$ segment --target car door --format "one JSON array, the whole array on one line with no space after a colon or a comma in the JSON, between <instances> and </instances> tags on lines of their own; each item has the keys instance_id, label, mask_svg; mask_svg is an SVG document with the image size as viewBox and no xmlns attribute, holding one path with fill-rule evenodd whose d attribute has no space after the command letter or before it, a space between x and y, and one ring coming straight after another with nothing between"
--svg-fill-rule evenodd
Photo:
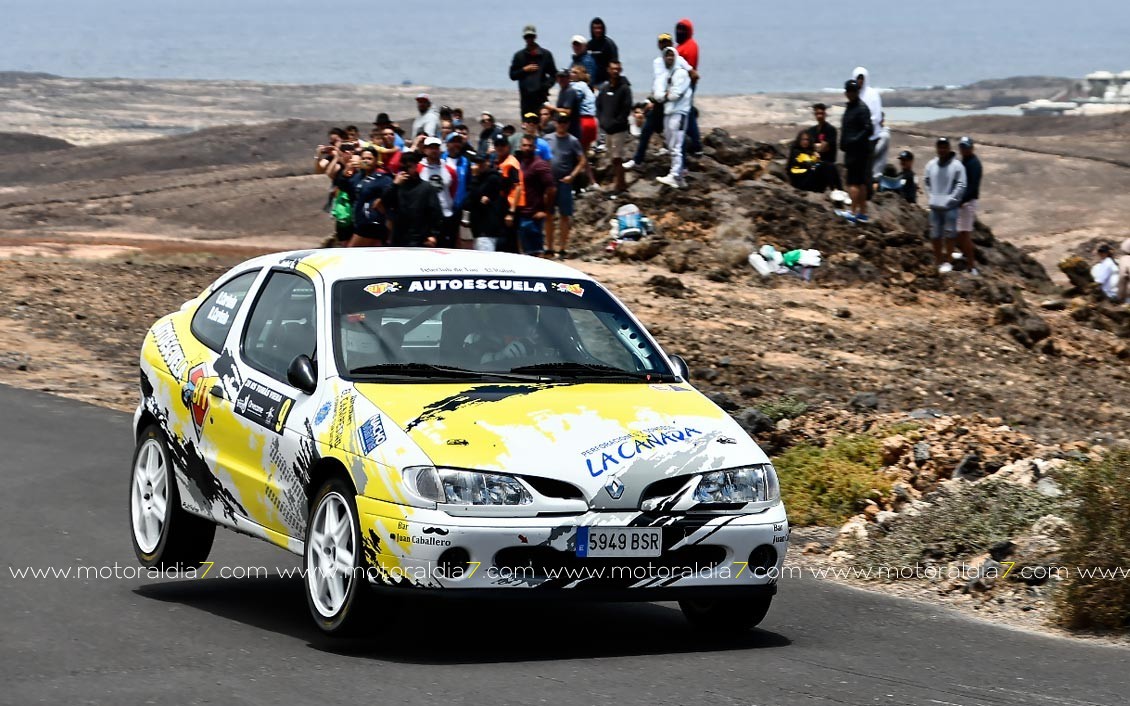
<instances>
[{"instance_id":1,"label":"car door","mask_svg":"<svg viewBox=\"0 0 1130 706\"><path fill-rule=\"evenodd\" d=\"M224 381L222 403L230 412L230 422L221 439L216 439L218 468L233 478L247 518L275 535L269 539L301 538L305 531L308 472L313 453L313 438L308 422L314 415L323 386L310 396L287 382L287 370L294 358L304 354L317 361L320 291L309 278L291 269L277 268L268 272L246 315L241 330L233 333L228 345L236 354L221 366L230 378Z\"/></svg>"}]
</instances>

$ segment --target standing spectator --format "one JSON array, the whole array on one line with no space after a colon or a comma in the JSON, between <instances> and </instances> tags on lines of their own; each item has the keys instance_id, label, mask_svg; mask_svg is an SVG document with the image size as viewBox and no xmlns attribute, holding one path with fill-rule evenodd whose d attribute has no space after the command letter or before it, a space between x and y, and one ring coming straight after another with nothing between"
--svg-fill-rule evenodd
<instances>
[{"instance_id":1,"label":"standing spectator","mask_svg":"<svg viewBox=\"0 0 1130 706\"><path fill-rule=\"evenodd\" d=\"M374 121L374 127L381 131L382 135L386 128L393 131L395 138L395 147L401 150L405 150L405 143L398 125L392 121L387 113L382 112L377 115Z\"/></svg>"},{"instance_id":2,"label":"standing spectator","mask_svg":"<svg viewBox=\"0 0 1130 706\"><path fill-rule=\"evenodd\" d=\"M845 95L848 101L842 120L840 135L844 159L846 181L851 201L851 212L846 215L850 222L867 222L867 199L872 178L870 164L872 145L870 137L872 133L872 118L869 108L860 98L859 84L854 80L848 80L845 84Z\"/></svg>"},{"instance_id":3,"label":"standing spectator","mask_svg":"<svg viewBox=\"0 0 1130 706\"><path fill-rule=\"evenodd\" d=\"M539 46L537 42L537 31L535 25L527 25L523 30L523 37L526 43L524 48L515 53L512 60L509 73L510 79L517 82L520 96L520 116L530 112L536 112L545 101L552 86L557 69L551 52Z\"/></svg>"},{"instance_id":4,"label":"standing spectator","mask_svg":"<svg viewBox=\"0 0 1130 706\"><path fill-rule=\"evenodd\" d=\"M590 23L590 39L588 43L588 51L594 60L596 68L595 72L590 71L593 76L593 81L597 86L609 80L608 66L614 61L619 61L618 48L614 41L608 37L605 22L599 17L594 17Z\"/></svg>"},{"instance_id":5,"label":"standing spectator","mask_svg":"<svg viewBox=\"0 0 1130 706\"><path fill-rule=\"evenodd\" d=\"M460 216L455 210L454 203L458 179L455 170L441 160L441 143L438 137L429 137L424 140L423 145L424 158L419 164L418 170L422 180L428 183L435 189L442 211L442 220L438 243L440 247L448 248L455 247L460 223Z\"/></svg>"},{"instance_id":6,"label":"standing spectator","mask_svg":"<svg viewBox=\"0 0 1130 706\"><path fill-rule=\"evenodd\" d=\"M691 78L689 72L678 62L679 56L675 48L669 47L664 51L664 63L668 74L660 87L664 92L662 96L656 95L657 102L663 102L665 114L665 135L671 159L671 165L668 175L657 177L658 182L677 189L685 187L683 145L692 102Z\"/></svg>"},{"instance_id":7,"label":"standing spectator","mask_svg":"<svg viewBox=\"0 0 1130 706\"><path fill-rule=\"evenodd\" d=\"M820 165L818 169L820 191L830 188L842 190L843 186L836 164L838 151L838 131L833 125L827 122L827 105L821 102L813 105L812 108L816 124L808 129L809 136L816 151L820 158Z\"/></svg>"},{"instance_id":8,"label":"standing spectator","mask_svg":"<svg viewBox=\"0 0 1130 706\"><path fill-rule=\"evenodd\" d=\"M700 77L699 72L699 47L694 35L693 23L685 17L676 24L675 35L679 56L687 62L691 78L692 106L688 114L687 141L686 147L692 155L698 156L701 152L702 148L697 119L698 115L697 109L693 105L693 92L697 90L697 85Z\"/></svg>"},{"instance_id":9,"label":"standing spectator","mask_svg":"<svg viewBox=\"0 0 1130 706\"><path fill-rule=\"evenodd\" d=\"M570 70L563 69L557 72L557 79L559 90L557 100L557 112L566 114L570 117L569 132L580 140L582 135L581 124L581 116L582 94L573 86Z\"/></svg>"},{"instance_id":10,"label":"standing spectator","mask_svg":"<svg viewBox=\"0 0 1130 706\"><path fill-rule=\"evenodd\" d=\"M453 212L461 218L465 205L467 186L470 179L470 162L466 152L466 140L458 131L448 137L446 144L446 150L442 156L443 162L455 172L455 190L453 202Z\"/></svg>"},{"instance_id":11,"label":"standing spectator","mask_svg":"<svg viewBox=\"0 0 1130 706\"><path fill-rule=\"evenodd\" d=\"M492 164L499 173L501 180L501 189L507 201L504 217L503 229L496 249L506 252L518 252L515 224L513 215L521 192L521 166L516 156L513 152L509 140L505 136L495 137Z\"/></svg>"},{"instance_id":12,"label":"standing spectator","mask_svg":"<svg viewBox=\"0 0 1130 706\"><path fill-rule=\"evenodd\" d=\"M381 129L379 137L380 141L376 146L377 152L380 158L380 163L383 170L392 176L399 172L403 153L403 149L397 146L398 135L390 125Z\"/></svg>"},{"instance_id":13,"label":"standing spectator","mask_svg":"<svg viewBox=\"0 0 1130 706\"><path fill-rule=\"evenodd\" d=\"M439 134L438 136L442 143L446 144L447 137L454 132L454 125L452 121L448 119L442 119L441 117L440 124Z\"/></svg>"},{"instance_id":14,"label":"standing spectator","mask_svg":"<svg viewBox=\"0 0 1130 706\"><path fill-rule=\"evenodd\" d=\"M436 189L420 178L420 154L415 152L405 153L402 164L402 170L396 177L392 188L388 190L384 200L386 208L394 217L391 221L392 245L400 247L435 247L439 238L443 216Z\"/></svg>"},{"instance_id":15,"label":"standing spectator","mask_svg":"<svg viewBox=\"0 0 1130 706\"><path fill-rule=\"evenodd\" d=\"M930 211L931 235L935 265L941 274L952 272L953 266L946 256L952 249L952 241L956 235L957 215L966 186L966 174L962 163L957 159L948 138L942 137L936 141L937 156L926 165L924 183ZM978 274L974 267L970 274Z\"/></svg>"},{"instance_id":16,"label":"standing spectator","mask_svg":"<svg viewBox=\"0 0 1130 706\"><path fill-rule=\"evenodd\" d=\"M353 235L353 195L358 182L363 178L360 155L354 151L354 144L347 142L342 142L335 151L333 156L325 171L325 175L330 179L333 186L333 196L330 213L335 223L335 237L333 243L327 242L327 246L334 244L345 246Z\"/></svg>"},{"instance_id":17,"label":"standing spectator","mask_svg":"<svg viewBox=\"0 0 1130 706\"><path fill-rule=\"evenodd\" d=\"M467 199L464 207L469 213L470 226L475 250L494 251L498 249L504 226L504 220L509 208L500 173L492 167L485 153L471 157L471 177L467 191Z\"/></svg>"},{"instance_id":18,"label":"standing spectator","mask_svg":"<svg viewBox=\"0 0 1130 706\"><path fill-rule=\"evenodd\" d=\"M1109 244L1103 243L1097 249L1098 262L1092 267L1090 272L1093 280L1100 285L1101 290L1110 300L1118 300L1119 284L1120 278L1117 264L1113 257L1113 250Z\"/></svg>"},{"instance_id":19,"label":"standing spectator","mask_svg":"<svg viewBox=\"0 0 1130 706\"><path fill-rule=\"evenodd\" d=\"M790 148L787 165L790 184L794 187L806 191L819 192L823 190L820 183L820 158L812 141L812 137L808 130L801 130Z\"/></svg>"},{"instance_id":20,"label":"standing spectator","mask_svg":"<svg viewBox=\"0 0 1130 706\"><path fill-rule=\"evenodd\" d=\"M627 78L622 76L622 65L617 59L608 63L607 68L609 79L600 86L596 102L600 128L606 136L608 154L611 160L614 177L613 191L618 194L626 190L625 173L623 166L629 132L629 124L633 109L631 85Z\"/></svg>"},{"instance_id":21,"label":"standing spectator","mask_svg":"<svg viewBox=\"0 0 1130 706\"><path fill-rule=\"evenodd\" d=\"M359 149L368 146L368 143L361 139L359 129L356 125L349 125L345 127L346 137L346 141L358 145Z\"/></svg>"},{"instance_id":22,"label":"standing spectator","mask_svg":"<svg viewBox=\"0 0 1130 706\"><path fill-rule=\"evenodd\" d=\"M556 131L556 122L555 118L557 113L553 106L547 103L539 109L539 134L546 137Z\"/></svg>"},{"instance_id":23,"label":"standing spectator","mask_svg":"<svg viewBox=\"0 0 1130 706\"><path fill-rule=\"evenodd\" d=\"M552 152L549 144L546 139L541 136L540 125L540 118L533 113L529 113L523 116L522 130L511 137L510 142L514 154L520 152L520 142L523 136L532 136L535 140L535 150L539 158L548 161L552 158Z\"/></svg>"},{"instance_id":24,"label":"standing spectator","mask_svg":"<svg viewBox=\"0 0 1130 706\"><path fill-rule=\"evenodd\" d=\"M349 243L349 247L367 247L388 245L389 236L386 220L386 212L382 200L392 184L392 179L380 167L380 156L375 146L369 146L361 150L361 168L359 172L360 178L355 184L352 195L353 209L353 226L354 234Z\"/></svg>"},{"instance_id":25,"label":"standing spectator","mask_svg":"<svg viewBox=\"0 0 1130 706\"><path fill-rule=\"evenodd\" d=\"M480 155L487 155L491 150L493 146L493 141L495 137L501 135L501 130L497 125L494 117L492 113L485 111L481 114L480 121L480 132L476 152Z\"/></svg>"},{"instance_id":26,"label":"standing spectator","mask_svg":"<svg viewBox=\"0 0 1130 706\"><path fill-rule=\"evenodd\" d=\"M666 66L665 59L666 50L674 46L672 35L665 33L660 33L657 38L659 54L653 61L653 76L652 93L647 102L647 119L643 127L634 157L623 165L625 169L632 169L645 162L647 149L652 135L658 133L662 134L664 130L664 109L662 99L657 100L665 91L664 86L669 72ZM689 72L690 66L683 57L679 57L680 65Z\"/></svg>"},{"instance_id":27,"label":"standing spectator","mask_svg":"<svg viewBox=\"0 0 1130 706\"><path fill-rule=\"evenodd\" d=\"M868 70L861 66L854 69L853 74L854 80L860 85L860 98L868 107L871 114L872 124L872 133L871 138L872 146L871 169L872 181L878 181L886 164L890 135L889 131L885 126L885 117L882 106L881 94L871 83Z\"/></svg>"},{"instance_id":28,"label":"standing spectator","mask_svg":"<svg viewBox=\"0 0 1130 706\"><path fill-rule=\"evenodd\" d=\"M570 70L571 87L581 95L580 109L581 145L587 152L597 140L599 135L598 122L596 116L596 96L589 84L590 77L584 67L580 65L574 65ZM591 164L587 164L586 175L590 189L598 189Z\"/></svg>"},{"instance_id":29,"label":"standing spectator","mask_svg":"<svg viewBox=\"0 0 1130 706\"><path fill-rule=\"evenodd\" d=\"M515 211L518 241L520 252L533 256L543 256L545 248L543 226L555 203L556 191L554 180L549 163L537 157L533 138L524 135L521 142L518 159L521 167L521 178Z\"/></svg>"},{"instance_id":30,"label":"standing spectator","mask_svg":"<svg viewBox=\"0 0 1130 706\"><path fill-rule=\"evenodd\" d=\"M346 132L340 128L334 127L329 130L327 134L327 144L318 146L315 157L314 170L316 174L325 174L329 166L333 161L339 146L346 140Z\"/></svg>"},{"instance_id":31,"label":"standing spectator","mask_svg":"<svg viewBox=\"0 0 1130 706\"><path fill-rule=\"evenodd\" d=\"M556 229L552 213L546 224L546 254L560 259L565 257L571 226L571 220L574 210L573 185L577 176L584 170L587 161L584 148L576 138L568 132L568 117L563 114L558 119L556 132L547 138L552 152L551 169L556 185L555 211L558 217Z\"/></svg>"},{"instance_id":32,"label":"standing spectator","mask_svg":"<svg viewBox=\"0 0 1130 706\"><path fill-rule=\"evenodd\" d=\"M451 119L456 125L464 123L464 112L463 108L458 106L451 108Z\"/></svg>"},{"instance_id":33,"label":"standing spectator","mask_svg":"<svg viewBox=\"0 0 1130 706\"><path fill-rule=\"evenodd\" d=\"M1117 300L1124 303L1130 303L1130 238L1128 238L1121 243L1121 250L1123 254L1118 261L1119 267L1118 271L1119 275L1119 282Z\"/></svg>"},{"instance_id":34,"label":"standing spectator","mask_svg":"<svg viewBox=\"0 0 1130 706\"><path fill-rule=\"evenodd\" d=\"M439 131L440 115L432 106L429 95L425 93L419 93L416 98L418 115L413 122L412 129L412 138L422 134L432 137L438 137Z\"/></svg>"},{"instance_id":35,"label":"standing spectator","mask_svg":"<svg viewBox=\"0 0 1130 706\"><path fill-rule=\"evenodd\" d=\"M979 194L983 171L981 163L974 151L974 143L971 137L963 136L958 143L962 164L965 170L967 183L958 212L957 225L957 242L971 274L977 274L975 250L972 237L979 199Z\"/></svg>"},{"instance_id":36,"label":"standing spectator","mask_svg":"<svg viewBox=\"0 0 1130 706\"><path fill-rule=\"evenodd\" d=\"M574 35L572 38L572 49L571 66L579 65L584 67L590 79L596 72L596 63L594 58L588 51L586 38L581 35Z\"/></svg>"}]
</instances>

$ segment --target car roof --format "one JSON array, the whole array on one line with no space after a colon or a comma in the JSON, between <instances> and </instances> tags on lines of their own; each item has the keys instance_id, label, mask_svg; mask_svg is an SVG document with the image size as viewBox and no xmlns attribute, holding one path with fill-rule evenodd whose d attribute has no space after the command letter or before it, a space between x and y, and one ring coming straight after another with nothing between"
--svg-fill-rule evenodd
<instances>
[{"instance_id":1,"label":"car roof","mask_svg":"<svg viewBox=\"0 0 1130 706\"><path fill-rule=\"evenodd\" d=\"M247 262L244 266L285 266L316 271L328 283L340 280L371 277L484 276L515 276L575 279L593 281L588 275L564 264L542 258L506 253L454 249L379 247L378 248L318 249L276 253L259 257Z\"/></svg>"}]
</instances>

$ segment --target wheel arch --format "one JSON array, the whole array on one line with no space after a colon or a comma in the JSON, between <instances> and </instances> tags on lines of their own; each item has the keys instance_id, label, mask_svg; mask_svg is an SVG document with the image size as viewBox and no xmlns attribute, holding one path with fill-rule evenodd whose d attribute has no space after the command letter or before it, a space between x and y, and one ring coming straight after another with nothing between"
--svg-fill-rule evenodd
<instances>
[{"instance_id":1,"label":"wheel arch","mask_svg":"<svg viewBox=\"0 0 1130 706\"><path fill-rule=\"evenodd\" d=\"M340 459L332 457L320 457L312 464L309 470L309 483L306 502L308 511L318 491L325 482L332 478L341 478L354 493L357 494L357 487L352 476Z\"/></svg>"},{"instance_id":2,"label":"wheel arch","mask_svg":"<svg viewBox=\"0 0 1130 706\"><path fill-rule=\"evenodd\" d=\"M134 432L135 441L139 440L143 431L151 425L156 425L160 427L158 419L147 409L142 411L138 418Z\"/></svg>"}]
</instances>

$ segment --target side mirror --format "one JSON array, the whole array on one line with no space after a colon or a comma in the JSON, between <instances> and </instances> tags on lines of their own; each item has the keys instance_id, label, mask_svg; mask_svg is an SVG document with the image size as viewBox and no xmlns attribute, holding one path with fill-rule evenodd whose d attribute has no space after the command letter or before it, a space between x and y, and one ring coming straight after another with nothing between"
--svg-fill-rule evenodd
<instances>
[{"instance_id":1,"label":"side mirror","mask_svg":"<svg viewBox=\"0 0 1130 706\"><path fill-rule=\"evenodd\" d=\"M315 367L313 362L307 355L303 354L294 358L287 370L287 379L290 384L308 395L312 394L316 390L317 384Z\"/></svg>"},{"instance_id":2,"label":"side mirror","mask_svg":"<svg viewBox=\"0 0 1130 706\"><path fill-rule=\"evenodd\" d=\"M689 380L689 366L681 356L673 355L669 356L674 372L684 380Z\"/></svg>"}]
</instances>

